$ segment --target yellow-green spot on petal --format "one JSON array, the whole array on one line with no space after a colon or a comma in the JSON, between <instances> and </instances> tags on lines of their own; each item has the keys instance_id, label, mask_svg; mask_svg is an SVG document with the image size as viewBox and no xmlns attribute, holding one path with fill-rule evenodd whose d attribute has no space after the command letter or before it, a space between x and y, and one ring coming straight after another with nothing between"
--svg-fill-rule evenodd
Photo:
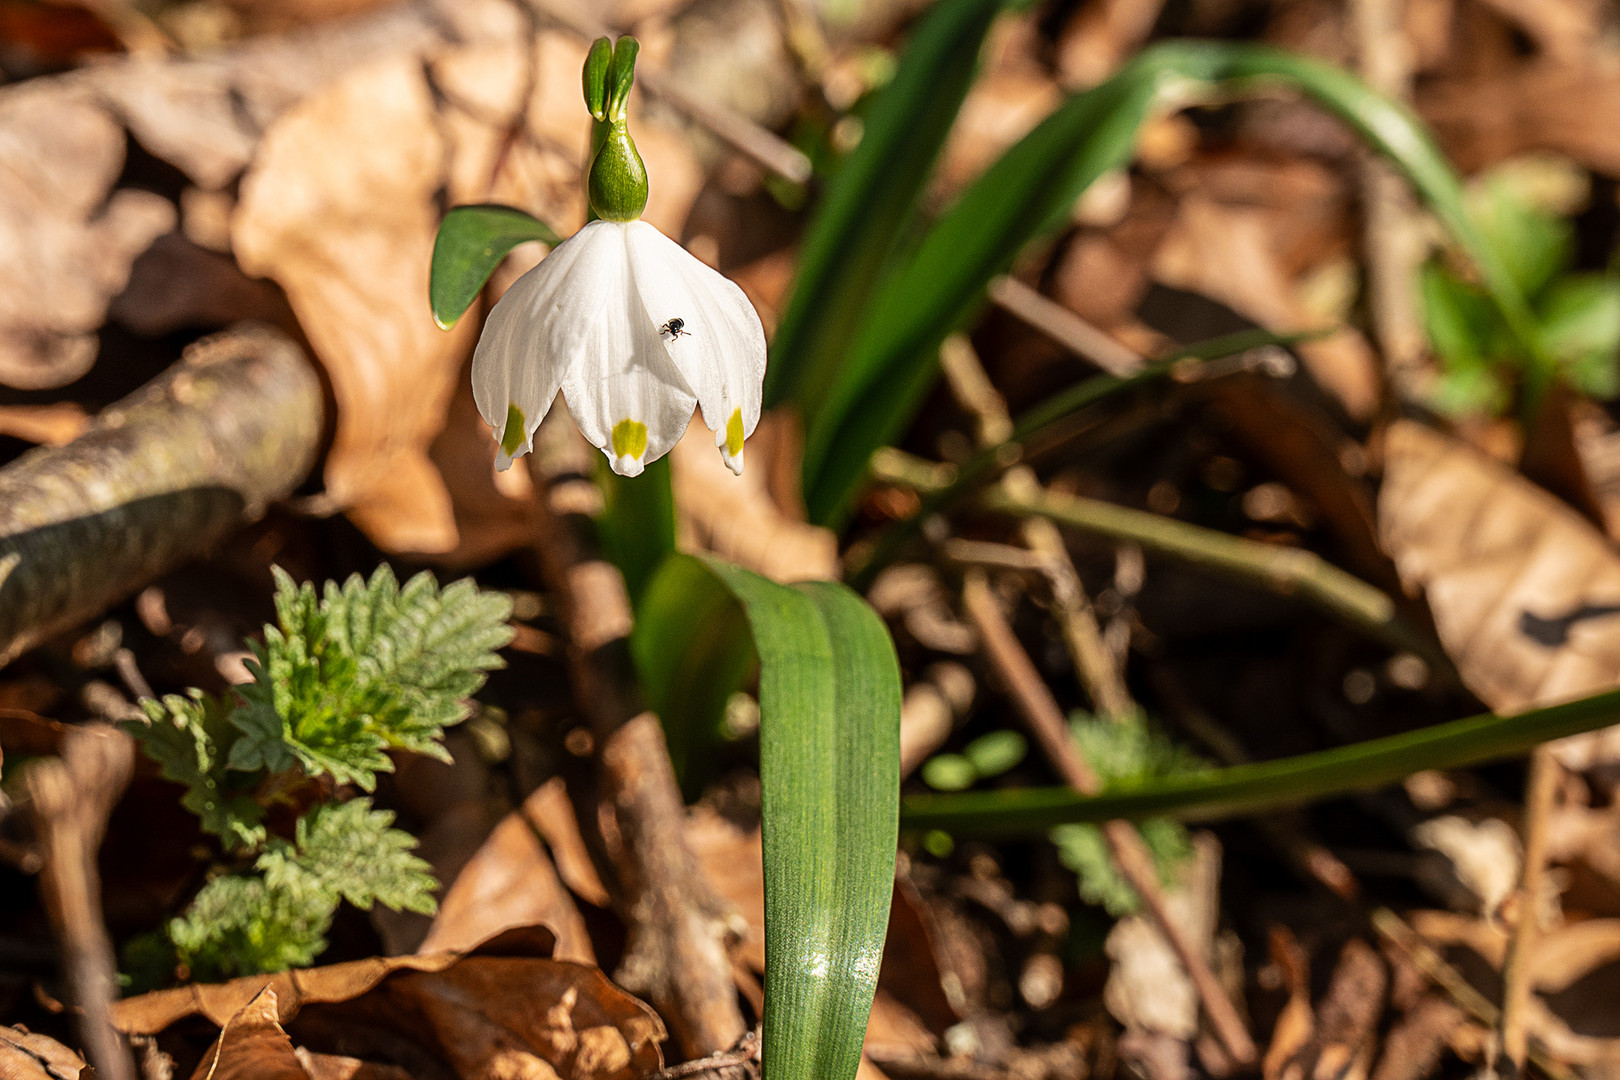
<instances>
[{"instance_id":1,"label":"yellow-green spot on petal","mask_svg":"<svg viewBox=\"0 0 1620 1080\"><path fill-rule=\"evenodd\" d=\"M616 458L627 457L638 460L644 455L648 444L648 431L645 423L625 418L615 425L611 434L612 449Z\"/></svg>"},{"instance_id":2,"label":"yellow-green spot on petal","mask_svg":"<svg viewBox=\"0 0 1620 1080\"><path fill-rule=\"evenodd\" d=\"M516 404L509 404L507 416L500 442L502 451L509 457L515 457L525 438L525 414Z\"/></svg>"},{"instance_id":3,"label":"yellow-green spot on petal","mask_svg":"<svg viewBox=\"0 0 1620 1080\"><path fill-rule=\"evenodd\" d=\"M730 456L735 457L742 452L744 441L744 426L740 408L735 410L727 423L726 430L726 451Z\"/></svg>"}]
</instances>

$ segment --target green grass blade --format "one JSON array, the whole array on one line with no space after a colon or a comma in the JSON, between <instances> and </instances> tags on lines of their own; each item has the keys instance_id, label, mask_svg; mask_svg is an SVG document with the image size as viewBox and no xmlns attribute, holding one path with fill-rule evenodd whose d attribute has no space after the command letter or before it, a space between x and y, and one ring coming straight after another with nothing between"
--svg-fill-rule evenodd
<instances>
[{"instance_id":1,"label":"green grass blade","mask_svg":"<svg viewBox=\"0 0 1620 1080\"><path fill-rule=\"evenodd\" d=\"M1075 414L1127 391L1158 382L1181 370L1184 363L1216 360L1268 345L1290 345L1315 337L1317 333L1276 334L1261 330L1250 330L1222 336L1175 351L1164 358L1147 363L1138 371L1125 376L1097 375L1052 394L1018 418L1009 439L976 452L956 470L955 478L941 490L924 494L917 509L888 526L846 579L853 589L865 593L878 573L902 552L928 518L947 509L964 495L990 481L1009 464L1023 459L1027 444L1037 444L1049 429Z\"/></svg>"},{"instance_id":2,"label":"green grass blade","mask_svg":"<svg viewBox=\"0 0 1620 1080\"><path fill-rule=\"evenodd\" d=\"M1416 117L1400 103L1382 96L1345 71L1280 50L1227 42L1168 42L1146 50L1107 82L1072 98L991 166L934 226L905 265L884 280L825 404L807 427L803 488L812 521L837 527L845 520L872 451L897 437L909 423L937 373L937 349L946 334L970 321L980 306L986 285L1032 240L1049 234L1064 222L1074 202L1099 175L1129 162L1140 128L1155 107L1172 98L1281 85L1298 90L1347 122L1403 172L1477 266L1494 303L1537 362L1534 372L1550 372L1530 310L1504 261L1477 232L1465 212L1460 182Z\"/></svg>"},{"instance_id":3,"label":"green grass blade","mask_svg":"<svg viewBox=\"0 0 1620 1080\"><path fill-rule=\"evenodd\" d=\"M436 237L430 272L430 305L435 322L443 329L449 329L475 300L497 266L513 248L524 242L537 240L554 248L562 240L549 226L521 210L494 204L456 206L445 215Z\"/></svg>"},{"instance_id":4,"label":"green grass blade","mask_svg":"<svg viewBox=\"0 0 1620 1080\"><path fill-rule=\"evenodd\" d=\"M879 92L865 116L862 140L837 171L807 231L792 294L774 339L765 385L766 403L773 405L792 398L809 414L818 406L834 378L879 278L889 265L901 236L912 222L930 172L975 75L982 43L1001 0L946 0L930 10L913 33L893 81Z\"/></svg>"},{"instance_id":5,"label":"green grass blade","mask_svg":"<svg viewBox=\"0 0 1620 1080\"><path fill-rule=\"evenodd\" d=\"M638 628L632 647L655 702L676 692L680 658L650 652L697 630L700 619L725 614L704 592L722 592L740 605L759 660L760 740L763 793L766 944L764 1073L772 1080L847 1080L855 1074L875 988L892 894L898 811L900 680L895 651L882 621L861 598L842 585L816 582L787 587L718 560L676 555L667 560L649 587L640 622L662 625Z\"/></svg>"},{"instance_id":6,"label":"green grass blade","mask_svg":"<svg viewBox=\"0 0 1620 1080\"><path fill-rule=\"evenodd\" d=\"M961 835L1012 835L1043 831L1057 824L1166 816L1186 820L1207 821L1303 804L1392 783L1421 770L1458 768L1524 754L1541 743L1620 723L1620 691L1610 691L1577 701L1509 716L1483 715L1325 751L1123 787L1086 799L1063 787L906 797L901 810L905 828L935 828Z\"/></svg>"}]
</instances>

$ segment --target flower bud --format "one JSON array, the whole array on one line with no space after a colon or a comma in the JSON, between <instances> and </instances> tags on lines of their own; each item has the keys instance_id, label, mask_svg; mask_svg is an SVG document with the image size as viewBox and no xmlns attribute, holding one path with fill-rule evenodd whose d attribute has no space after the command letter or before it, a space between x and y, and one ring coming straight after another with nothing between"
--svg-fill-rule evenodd
<instances>
[{"instance_id":1,"label":"flower bud","mask_svg":"<svg viewBox=\"0 0 1620 1080\"><path fill-rule=\"evenodd\" d=\"M638 219L645 208L648 198L648 183L646 169L623 120L608 124L604 139L592 162L587 185L590 207L599 218L609 221L632 221Z\"/></svg>"}]
</instances>

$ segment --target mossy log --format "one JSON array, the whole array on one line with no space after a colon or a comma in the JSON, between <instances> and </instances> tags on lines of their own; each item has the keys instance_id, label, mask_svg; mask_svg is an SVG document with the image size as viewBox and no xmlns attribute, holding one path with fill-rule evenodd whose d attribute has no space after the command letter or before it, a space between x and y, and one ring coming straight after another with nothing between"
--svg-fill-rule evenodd
<instances>
[{"instance_id":1,"label":"mossy log","mask_svg":"<svg viewBox=\"0 0 1620 1080\"><path fill-rule=\"evenodd\" d=\"M0 471L0 666L48 636L97 615L159 575L209 550L246 520L257 518L271 501L289 494L311 470L322 431L323 405L319 379L302 349L278 331L256 327L231 330L193 345L172 369L98 415L83 435L65 446L33 449Z\"/></svg>"}]
</instances>

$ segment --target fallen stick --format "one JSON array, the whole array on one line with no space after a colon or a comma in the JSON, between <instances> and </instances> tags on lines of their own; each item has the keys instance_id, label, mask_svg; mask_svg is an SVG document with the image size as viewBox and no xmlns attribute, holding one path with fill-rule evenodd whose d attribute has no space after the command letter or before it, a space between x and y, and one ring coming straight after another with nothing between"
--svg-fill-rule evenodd
<instances>
[{"instance_id":1,"label":"fallen stick","mask_svg":"<svg viewBox=\"0 0 1620 1080\"><path fill-rule=\"evenodd\" d=\"M287 495L310 471L321 432L323 412L319 380L301 349L277 330L250 328L225 332L189 348L178 365L97 416L83 436L64 446L33 449L0 471L0 666L43 639L100 613L161 574L205 552L276 499Z\"/></svg>"}]
</instances>

